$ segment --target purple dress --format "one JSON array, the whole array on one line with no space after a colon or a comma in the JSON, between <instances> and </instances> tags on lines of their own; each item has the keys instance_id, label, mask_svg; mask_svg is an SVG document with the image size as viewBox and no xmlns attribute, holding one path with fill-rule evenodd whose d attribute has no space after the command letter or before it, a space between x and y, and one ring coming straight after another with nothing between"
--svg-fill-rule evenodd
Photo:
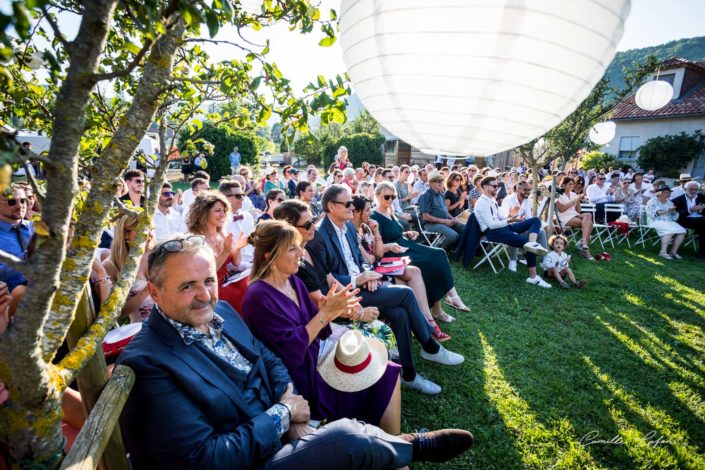
<instances>
[{"instance_id":1,"label":"purple dress","mask_svg":"<svg viewBox=\"0 0 705 470\"><path fill-rule=\"evenodd\" d=\"M310 345L306 325L317 313L318 309L311 299L303 282L297 276L291 275L290 281L297 295L300 307L284 294L266 282L259 280L252 283L249 287L243 303L243 316L253 334L258 338L272 351L281 358L288 370L299 393L309 402L312 419L333 421L342 418L353 418L373 424L378 424L393 394L401 367L388 361L387 370L379 381L368 389L352 393L339 391L327 385L317 370L317 364L320 342L331 334L330 326L326 326Z\"/></svg>"}]
</instances>

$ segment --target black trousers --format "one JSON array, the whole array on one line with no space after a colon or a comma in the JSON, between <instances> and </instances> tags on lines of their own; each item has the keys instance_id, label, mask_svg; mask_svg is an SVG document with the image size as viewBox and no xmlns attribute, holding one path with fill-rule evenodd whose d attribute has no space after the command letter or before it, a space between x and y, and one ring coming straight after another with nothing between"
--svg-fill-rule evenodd
<instances>
[{"instance_id":1,"label":"black trousers","mask_svg":"<svg viewBox=\"0 0 705 470\"><path fill-rule=\"evenodd\" d=\"M401 365L405 368L414 368L414 363L411 344L411 332L422 343L428 342L431 338L432 329L428 322L423 315L412 289L406 286L391 285L380 287L374 292L363 290L359 293L362 299L361 304L366 307L371 306L377 307L379 311L379 319L390 325L395 335L397 343Z\"/></svg>"}]
</instances>

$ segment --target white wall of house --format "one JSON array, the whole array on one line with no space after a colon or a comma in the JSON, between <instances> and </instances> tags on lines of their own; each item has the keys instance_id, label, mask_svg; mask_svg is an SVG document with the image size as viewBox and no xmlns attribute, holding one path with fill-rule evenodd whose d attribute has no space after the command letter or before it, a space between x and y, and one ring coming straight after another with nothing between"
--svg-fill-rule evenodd
<instances>
[{"instance_id":1,"label":"white wall of house","mask_svg":"<svg viewBox=\"0 0 705 470\"><path fill-rule=\"evenodd\" d=\"M616 121L616 136L608 145L601 148L601 150L635 166L638 155L638 147L644 144L649 139L654 137L677 134L684 132L690 134L699 129L705 132L705 115L696 117L653 119ZM693 161L685 168L677 169L681 172L689 172L694 176L705 177L705 152L699 158Z\"/></svg>"}]
</instances>

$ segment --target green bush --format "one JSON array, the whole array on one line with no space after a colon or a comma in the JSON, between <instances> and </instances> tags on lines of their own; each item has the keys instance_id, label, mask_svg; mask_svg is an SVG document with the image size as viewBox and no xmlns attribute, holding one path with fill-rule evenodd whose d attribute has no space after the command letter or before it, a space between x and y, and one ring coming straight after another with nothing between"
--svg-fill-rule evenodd
<instances>
[{"instance_id":1,"label":"green bush","mask_svg":"<svg viewBox=\"0 0 705 470\"><path fill-rule=\"evenodd\" d=\"M356 168L361 166L364 161L368 162L372 164L379 165L383 163L383 147L385 140L385 136L363 133L359 133L343 137L336 142L326 145L323 149L324 153L322 158L325 169L331 164L335 157L337 150L340 146L345 146L348 150L349 159Z\"/></svg>"},{"instance_id":2,"label":"green bush","mask_svg":"<svg viewBox=\"0 0 705 470\"><path fill-rule=\"evenodd\" d=\"M699 129L692 136L684 132L674 135L666 135L648 139L639 149L638 165L643 169L648 170L652 170L661 176L672 177L678 176L678 170L684 167L691 161L697 158L705 149L705 138Z\"/></svg>"},{"instance_id":3,"label":"green bush","mask_svg":"<svg viewBox=\"0 0 705 470\"><path fill-rule=\"evenodd\" d=\"M321 160L321 141L310 135L303 136L296 140L293 145L293 150L297 155L306 159L311 164L319 164Z\"/></svg>"},{"instance_id":4,"label":"green bush","mask_svg":"<svg viewBox=\"0 0 705 470\"><path fill-rule=\"evenodd\" d=\"M613 156L609 154L597 151L593 151L586 154L581 161L581 168L586 170L593 169L599 170L603 168L606 170L610 167L616 167L620 166L620 162Z\"/></svg>"},{"instance_id":5,"label":"green bush","mask_svg":"<svg viewBox=\"0 0 705 470\"><path fill-rule=\"evenodd\" d=\"M217 180L222 177L230 174L230 167L229 156L235 146L237 146L242 157L241 164L255 166L259 166L259 154L262 150L259 141L261 137L256 136L254 132L248 131L237 131L231 128L222 126L215 126L206 121L201 129L196 129L193 133L188 129L183 130L180 137L180 147L182 153L189 154L204 152L206 142L214 146L213 155L207 155L208 166L207 171L213 180Z\"/></svg>"}]
</instances>

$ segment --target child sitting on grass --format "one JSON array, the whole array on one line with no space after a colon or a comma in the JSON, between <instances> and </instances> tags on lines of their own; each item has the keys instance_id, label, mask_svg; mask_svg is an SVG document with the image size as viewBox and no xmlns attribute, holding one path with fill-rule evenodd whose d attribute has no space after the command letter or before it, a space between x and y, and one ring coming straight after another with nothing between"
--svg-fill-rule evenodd
<instances>
[{"instance_id":1,"label":"child sitting on grass","mask_svg":"<svg viewBox=\"0 0 705 470\"><path fill-rule=\"evenodd\" d=\"M568 264L572 258L563 251L568 244L567 238L562 235L555 235L550 237L549 242L550 252L544 256L542 266L544 270L544 276L552 277L556 279L562 288L569 289L569 284L563 279L566 277L578 288L582 288L586 283L585 281L576 279Z\"/></svg>"}]
</instances>

